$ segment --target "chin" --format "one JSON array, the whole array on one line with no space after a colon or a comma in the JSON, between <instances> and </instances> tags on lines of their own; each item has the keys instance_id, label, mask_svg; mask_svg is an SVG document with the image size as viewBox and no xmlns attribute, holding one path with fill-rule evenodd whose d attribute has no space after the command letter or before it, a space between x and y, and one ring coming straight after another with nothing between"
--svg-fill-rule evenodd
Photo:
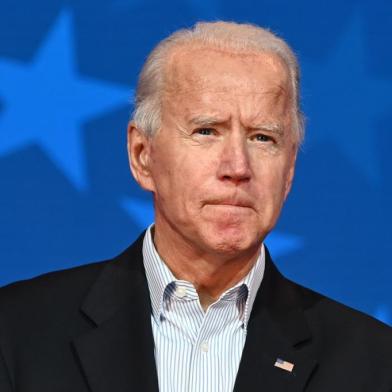
<instances>
[{"instance_id":1,"label":"chin","mask_svg":"<svg viewBox=\"0 0 392 392\"><path fill-rule=\"evenodd\" d=\"M204 232L205 242L208 243L210 249L213 249L216 253L231 255L231 256L256 249L261 243L261 239L258 234L253 230L241 226L239 227L229 227L212 230L208 230Z\"/></svg>"}]
</instances>

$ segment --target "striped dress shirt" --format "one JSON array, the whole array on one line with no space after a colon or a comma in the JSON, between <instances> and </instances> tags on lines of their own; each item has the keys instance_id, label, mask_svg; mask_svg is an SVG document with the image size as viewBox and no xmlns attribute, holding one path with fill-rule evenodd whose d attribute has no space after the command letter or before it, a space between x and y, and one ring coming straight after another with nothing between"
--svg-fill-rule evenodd
<instances>
[{"instance_id":1,"label":"striped dress shirt","mask_svg":"<svg viewBox=\"0 0 392 392\"><path fill-rule=\"evenodd\" d=\"M247 325L255 297L263 277L265 265L264 245L256 262L246 277L234 286L223 293L217 301L209 306L206 312L202 309L197 292L190 282L176 279L158 254L153 242L150 226L145 235L143 246L143 258L152 306L151 322L155 346L155 358L160 392L229 392L233 391L235 381L246 337Z\"/></svg>"}]
</instances>

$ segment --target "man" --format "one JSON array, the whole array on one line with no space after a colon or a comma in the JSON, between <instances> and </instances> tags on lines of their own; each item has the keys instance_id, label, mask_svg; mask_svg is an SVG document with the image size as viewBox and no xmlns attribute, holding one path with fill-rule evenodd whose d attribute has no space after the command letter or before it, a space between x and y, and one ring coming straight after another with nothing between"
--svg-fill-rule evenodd
<instances>
[{"instance_id":1,"label":"man","mask_svg":"<svg viewBox=\"0 0 392 392\"><path fill-rule=\"evenodd\" d=\"M5 392L104 391L333 391L392 392L392 335L390 327L282 278L262 242L274 226L292 184L296 156L303 132L298 100L298 66L294 55L285 43L270 32L254 26L219 22L197 24L193 29L177 32L159 44L151 54L142 71L137 92L135 115L128 128L128 142L131 170L138 183L154 194L155 222L129 249L115 259L47 275L3 288L0 294L0 390Z\"/></svg>"}]
</instances>

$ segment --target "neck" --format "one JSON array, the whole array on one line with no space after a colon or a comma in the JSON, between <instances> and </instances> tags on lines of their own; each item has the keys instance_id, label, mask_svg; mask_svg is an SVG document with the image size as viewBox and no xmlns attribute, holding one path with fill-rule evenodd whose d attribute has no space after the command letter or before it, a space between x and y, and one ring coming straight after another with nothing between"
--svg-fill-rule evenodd
<instances>
[{"instance_id":1,"label":"neck","mask_svg":"<svg viewBox=\"0 0 392 392\"><path fill-rule=\"evenodd\" d=\"M156 248L160 256L176 278L177 279L189 281L193 284L198 293L201 304L204 310L219 298L222 293L233 286L246 276L256 261L260 251L260 245L250 250L236 254L224 254L217 252L210 252L196 248L185 239L178 235L170 235L170 230L159 230L159 227L155 227L153 237Z\"/></svg>"}]
</instances>

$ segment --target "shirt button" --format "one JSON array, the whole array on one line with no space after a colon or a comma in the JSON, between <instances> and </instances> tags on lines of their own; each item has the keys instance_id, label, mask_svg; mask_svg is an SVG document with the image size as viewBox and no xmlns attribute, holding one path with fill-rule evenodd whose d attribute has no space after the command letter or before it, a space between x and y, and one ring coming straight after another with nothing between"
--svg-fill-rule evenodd
<instances>
[{"instance_id":1,"label":"shirt button","mask_svg":"<svg viewBox=\"0 0 392 392\"><path fill-rule=\"evenodd\" d=\"M209 348L209 345L207 341L203 341L205 342L202 342L200 347L202 352L208 352Z\"/></svg>"},{"instance_id":2,"label":"shirt button","mask_svg":"<svg viewBox=\"0 0 392 392\"><path fill-rule=\"evenodd\" d=\"M175 292L178 297L181 298L185 297L187 292L185 287L181 286L177 286Z\"/></svg>"}]
</instances>

